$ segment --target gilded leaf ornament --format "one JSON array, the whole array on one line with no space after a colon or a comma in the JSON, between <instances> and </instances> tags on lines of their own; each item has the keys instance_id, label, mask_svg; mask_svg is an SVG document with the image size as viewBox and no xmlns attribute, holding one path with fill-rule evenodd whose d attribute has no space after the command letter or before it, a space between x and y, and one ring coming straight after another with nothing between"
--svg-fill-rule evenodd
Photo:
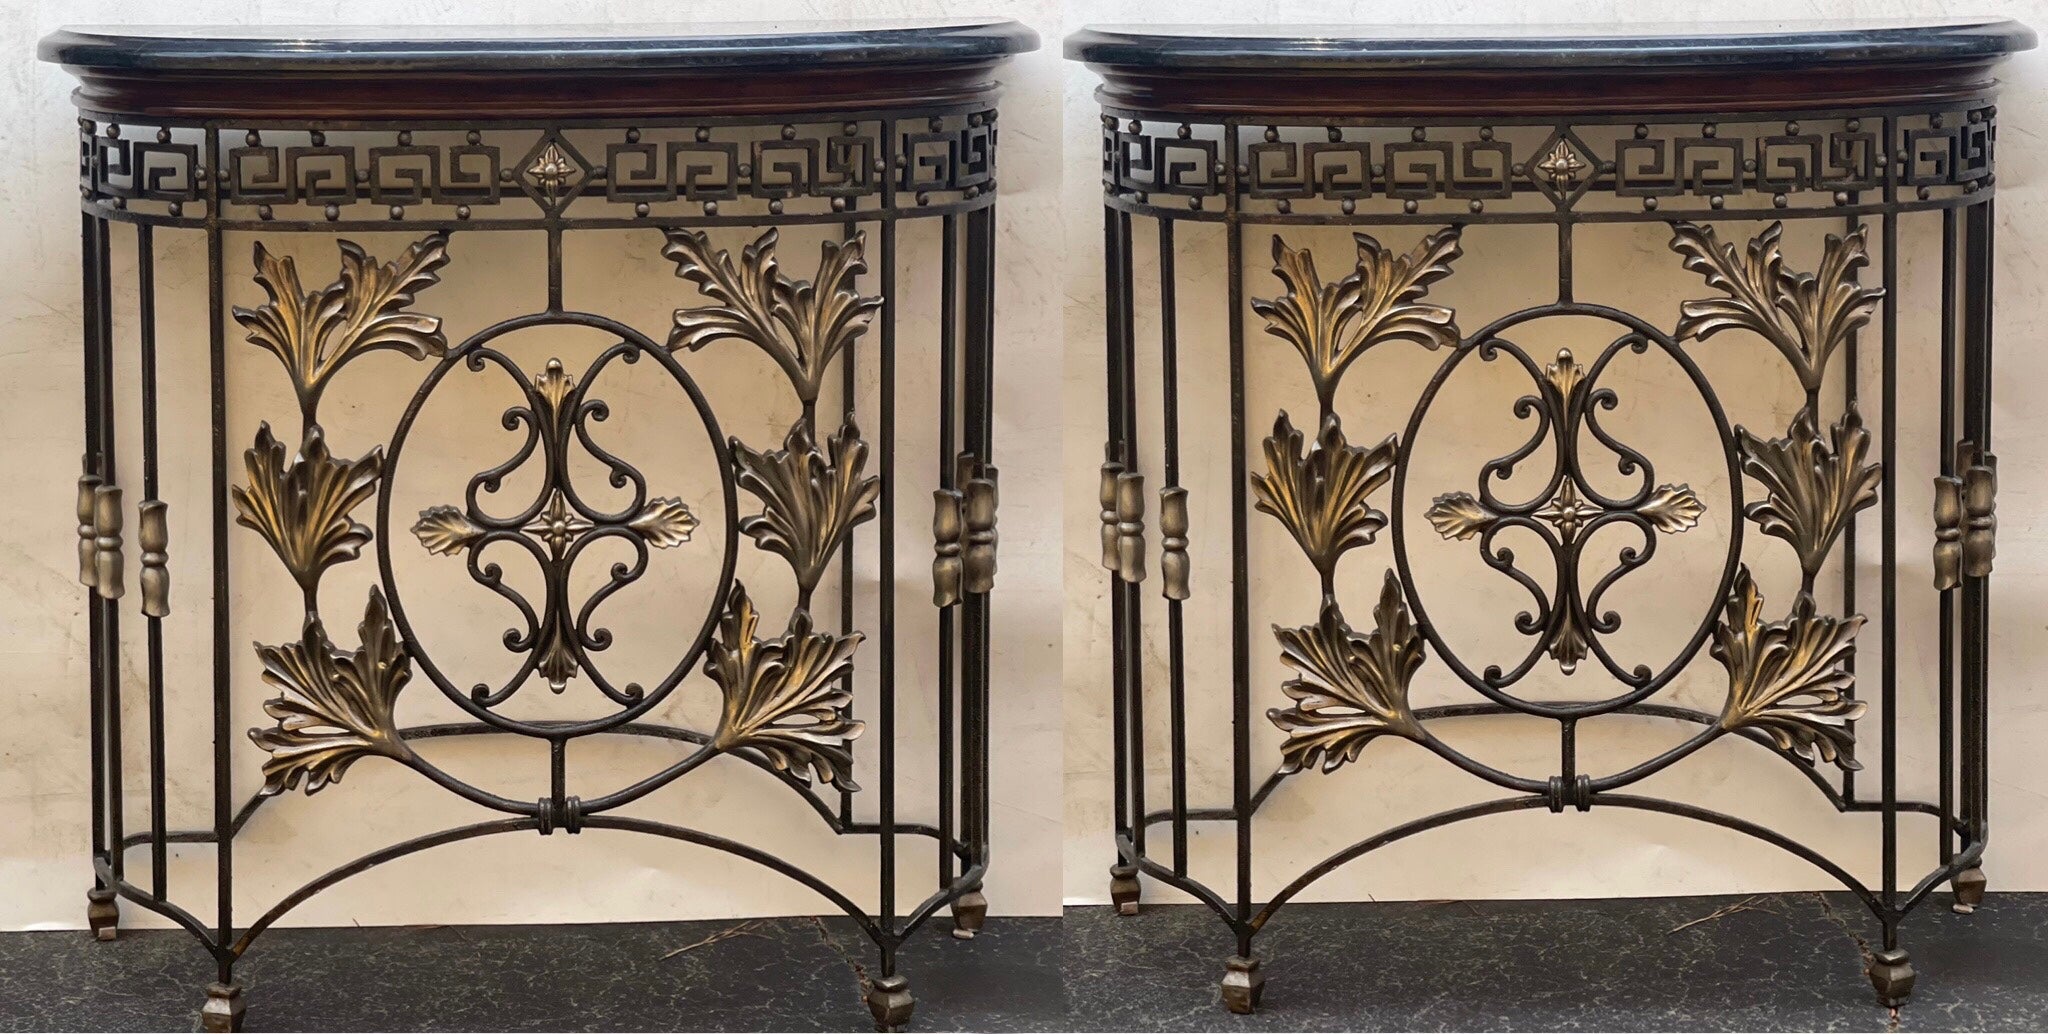
<instances>
[{"instance_id":1,"label":"gilded leaf ornament","mask_svg":"<svg viewBox=\"0 0 2048 1034\"><path fill-rule=\"evenodd\" d=\"M1741 426L1735 429L1744 472L1763 484L1768 497L1745 506L1745 514L1766 534L1784 539L1797 551L1806 580L1812 581L1852 514L1875 503L1883 477L1881 463L1866 462L1871 436L1852 405L1822 438L1811 409L1804 408L1795 416L1787 437L1761 440Z\"/></svg>"},{"instance_id":2,"label":"gilded leaf ornament","mask_svg":"<svg viewBox=\"0 0 2048 1034\"><path fill-rule=\"evenodd\" d=\"M663 255L677 262L677 275L693 283L716 304L676 309L668 347L697 349L723 338L745 339L769 354L785 371L803 402L815 402L832 357L867 330L883 299L858 294L854 281L865 271L863 233L845 241L825 240L815 282L792 280L781 272L775 253L778 231L771 228L742 250L737 264L729 251L715 250L704 231L669 229Z\"/></svg>"},{"instance_id":3,"label":"gilded leaf ornament","mask_svg":"<svg viewBox=\"0 0 2048 1034\"><path fill-rule=\"evenodd\" d=\"M1727 297L1683 302L1675 339L1706 338L1725 329L1750 330L1767 340L1789 359L1808 393L1819 390L1829 356L1872 318L1885 293L1882 288L1861 286L1854 278L1855 271L1868 262L1865 227L1846 235L1827 235L1818 271L1809 274L1786 270L1781 245L1783 223L1775 221L1748 244L1745 254L1719 239L1714 227L1677 221L1670 247L1685 258L1684 267L1703 276L1708 286L1724 292Z\"/></svg>"},{"instance_id":4,"label":"gilded leaf ornament","mask_svg":"<svg viewBox=\"0 0 2048 1034\"><path fill-rule=\"evenodd\" d=\"M820 779L848 790L858 790L851 778L852 757L845 741L861 735L865 724L844 717L851 698L840 680L863 637L858 632L843 636L813 633L810 615L801 607L793 610L785 635L764 640L756 637L758 615L742 584L735 582L720 623L719 635L707 653L704 670L723 692L723 709L710 745L721 750L751 749L759 752L774 768L808 783L807 768Z\"/></svg>"},{"instance_id":5,"label":"gilded leaf ornament","mask_svg":"<svg viewBox=\"0 0 2048 1034\"><path fill-rule=\"evenodd\" d=\"M1718 724L1730 732L1754 727L1766 734L1777 748L1808 763L1832 762L1849 771L1862 768L1853 758L1854 736L1847 723L1863 716L1867 705L1848 696L1855 679L1846 666L1853 653L1855 637L1865 621L1861 615L1843 619L1818 614L1811 593L1801 592L1785 620L1767 623L1761 618L1762 602L1746 566L1739 570L1709 651L1729 672L1729 696Z\"/></svg>"},{"instance_id":6,"label":"gilded leaf ornament","mask_svg":"<svg viewBox=\"0 0 2048 1034\"><path fill-rule=\"evenodd\" d=\"M1256 509L1279 519L1322 575L1330 576L1342 554L1357 546L1371 543L1387 523L1387 515L1367 504L1368 496L1392 477L1398 439L1392 434L1371 449L1348 444L1335 413L1325 418L1314 443L1304 450L1305 435L1293 426L1284 410L1275 422L1273 434L1264 440L1267 473L1251 475Z\"/></svg>"},{"instance_id":7,"label":"gilded leaf ornament","mask_svg":"<svg viewBox=\"0 0 2048 1034\"><path fill-rule=\"evenodd\" d=\"M1412 621L1396 576L1389 570L1374 614L1375 630L1362 637L1350 629L1334 599L1325 602L1317 625L1295 628L1274 627L1284 662L1299 674L1281 688L1295 702L1287 709L1268 709L1268 719L1286 733L1280 771L1291 773L1320 764L1325 773L1357 759L1364 746L1377 737L1388 734L1420 739L1421 729L1409 706L1409 683L1424 659L1423 640Z\"/></svg>"},{"instance_id":8,"label":"gilded leaf ornament","mask_svg":"<svg viewBox=\"0 0 2048 1034\"><path fill-rule=\"evenodd\" d=\"M394 713L396 698L411 676L410 659L391 620L381 590L371 588L363 621L358 627L360 646L352 651L338 649L329 640L318 618L309 616L300 642L256 647L265 682L280 694L263 705L276 726L249 730L252 741L271 754L264 764L263 797L297 788L303 780L307 794L339 781L349 766L362 757L379 756L405 761L414 756L401 737Z\"/></svg>"},{"instance_id":9,"label":"gilded leaf ornament","mask_svg":"<svg viewBox=\"0 0 2048 1034\"><path fill-rule=\"evenodd\" d=\"M248 330L247 340L279 357L291 378L306 422L315 420L318 399L330 379L351 359L375 350L397 350L415 359L444 355L448 347L439 318L406 311L420 291L439 282L438 270L448 262L446 236L436 233L410 245L399 259L381 264L352 241L338 241L342 261L339 280L311 292L304 290L293 258L275 256L259 242L255 247L255 279L271 300L257 308L234 307L233 317Z\"/></svg>"},{"instance_id":10,"label":"gilded leaf ornament","mask_svg":"<svg viewBox=\"0 0 2048 1034\"><path fill-rule=\"evenodd\" d=\"M244 453L248 484L230 489L239 524L255 530L269 543L303 590L311 594L327 567L357 557L361 547L372 539L371 529L351 518L352 510L375 493L382 470L383 454L380 446L358 460L337 459L331 453L319 425L308 426L298 454L287 463L285 448L265 423L260 426L253 447Z\"/></svg>"},{"instance_id":11,"label":"gilded leaf ornament","mask_svg":"<svg viewBox=\"0 0 2048 1034\"><path fill-rule=\"evenodd\" d=\"M805 421L799 421L787 432L782 449L758 452L734 438L729 442L739 473L738 484L761 500L763 512L742 519L737 527L763 549L788 559L803 595L808 597L853 526L873 518L880 491L880 477L862 475L869 448L850 421L819 450Z\"/></svg>"},{"instance_id":12,"label":"gilded leaf ornament","mask_svg":"<svg viewBox=\"0 0 2048 1034\"><path fill-rule=\"evenodd\" d=\"M1307 364L1323 407L1327 411L1344 370L1370 347L1386 341L1409 340L1432 349L1457 342L1459 334L1452 309L1422 301L1431 285L1452 273L1452 264L1461 254L1459 228L1449 227L1427 235L1408 253L1398 256L1364 233L1354 234L1358 256L1352 273L1327 285L1318 275L1309 249L1291 249L1277 233L1273 240L1274 272L1287 291L1275 300L1252 299L1252 310L1265 319L1267 332L1293 345Z\"/></svg>"}]
</instances>

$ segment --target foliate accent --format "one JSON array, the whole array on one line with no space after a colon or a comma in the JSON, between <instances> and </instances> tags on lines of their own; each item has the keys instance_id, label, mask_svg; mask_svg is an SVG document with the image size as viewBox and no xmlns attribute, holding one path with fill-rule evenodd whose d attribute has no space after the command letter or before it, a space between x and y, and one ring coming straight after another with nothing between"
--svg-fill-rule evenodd
<instances>
[{"instance_id":1,"label":"foliate accent","mask_svg":"<svg viewBox=\"0 0 2048 1034\"><path fill-rule=\"evenodd\" d=\"M333 375L355 356L382 349L397 350L415 359L445 355L448 346L438 318L405 311L420 291L440 281L436 271L448 262L445 235L436 233L410 245L399 259L381 265L353 241L338 241L342 257L340 279L312 292L304 292L293 258L273 256L260 242L255 245L255 280L272 300L254 309L234 307L234 318L250 331L246 339L278 357L290 375L306 422L313 422L319 395Z\"/></svg>"},{"instance_id":2,"label":"foliate accent","mask_svg":"<svg viewBox=\"0 0 2048 1034\"><path fill-rule=\"evenodd\" d=\"M1419 739L1422 731L1409 706L1409 683L1424 659L1423 640L1410 618L1398 578L1389 570L1375 614L1375 630L1362 638L1348 626L1336 601L1326 601L1317 625L1297 628L1273 627L1285 663L1300 674L1281 688L1295 703L1286 709L1269 709L1268 719L1287 734L1280 771L1293 773L1317 764L1327 773L1358 757L1365 744L1384 734Z\"/></svg>"},{"instance_id":3,"label":"foliate accent","mask_svg":"<svg viewBox=\"0 0 2048 1034\"><path fill-rule=\"evenodd\" d=\"M394 712L397 696L411 676L410 659L389 616L381 590L371 588L363 622L358 627L360 646L354 651L339 650L330 642L318 617L308 617L301 641L277 646L256 646L265 682L280 694L263 705L277 726L250 730L250 738L272 756L263 765L265 782L260 794L267 797L298 787L303 779L308 795L340 780L350 765L364 756L381 756L407 762L414 756L400 735Z\"/></svg>"},{"instance_id":4,"label":"foliate accent","mask_svg":"<svg viewBox=\"0 0 2048 1034\"><path fill-rule=\"evenodd\" d=\"M1184 486L1163 488L1160 493L1161 571L1163 584L1162 593L1167 599L1184 600L1190 598L1189 578L1188 533L1187 490Z\"/></svg>"},{"instance_id":5,"label":"foliate accent","mask_svg":"<svg viewBox=\"0 0 2048 1034\"><path fill-rule=\"evenodd\" d=\"M762 500L763 513L742 519L737 529L754 539L760 548L788 559L802 593L810 593L854 526L873 518L880 491L880 477L861 477L868 450L852 421L825 442L830 457L814 444L807 422L799 421L789 431L780 450L756 452L734 437L729 443L739 472L738 485Z\"/></svg>"},{"instance_id":6,"label":"foliate accent","mask_svg":"<svg viewBox=\"0 0 2048 1034\"><path fill-rule=\"evenodd\" d=\"M331 454L319 425L309 425L297 456L287 465L285 449L265 423L260 426L253 447L244 453L248 484L230 489L238 514L237 523L257 531L269 543L303 590L313 591L327 567L358 556L361 547L372 539L371 529L349 517L352 510L375 492L382 470L381 446L358 460L337 459Z\"/></svg>"},{"instance_id":7,"label":"foliate accent","mask_svg":"<svg viewBox=\"0 0 2048 1034\"><path fill-rule=\"evenodd\" d=\"M1322 283L1308 249L1292 250L1277 233L1273 239L1274 273L1287 288L1277 300L1251 300L1252 310L1265 319L1267 332L1291 343L1304 358L1326 410L1344 370L1370 347L1391 340L1409 340L1433 349L1460 339L1452 309L1421 302L1430 285L1452 273L1451 265L1460 255L1460 229L1451 226L1427 235L1408 254L1396 256L1367 234L1355 233L1357 256L1354 272L1334 283Z\"/></svg>"},{"instance_id":8,"label":"foliate accent","mask_svg":"<svg viewBox=\"0 0 2048 1034\"><path fill-rule=\"evenodd\" d=\"M463 509L450 505L437 505L421 511L419 519L410 529L430 554L453 555L470 547L488 533L486 529L471 519Z\"/></svg>"},{"instance_id":9,"label":"foliate accent","mask_svg":"<svg viewBox=\"0 0 2048 1034\"><path fill-rule=\"evenodd\" d=\"M1349 445L1335 413L1325 417L1315 443L1304 450L1305 435L1294 427L1283 410L1264 444L1268 472L1251 475L1257 510L1279 518L1320 573L1328 577L1345 551L1370 543L1387 524L1387 515L1367 504L1368 496L1392 477L1398 440L1392 434L1370 449Z\"/></svg>"},{"instance_id":10,"label":"foliate accent","mask_svg":"<svg viewBox=\"0 0 2048 1034\"><path fill-rule=\"evenodd\" d=\"M146 617L161 618L168 616L170 583L167 567L168 530L167 525L167 503L160 500L146 500L138 506L138 544L141 550L140 588L142 597L142 611Z\"/></svg>"},{"instance_id":11,"label":"foliate accent","mask_svg":"<svg viewBox=\"0 0 2048 1034\"><path fill-rule=\"evenodd\" d=\"M845 790L858 790L851 778L852 755L845 742L862 734L864 723L848 720L843 712L852 700L839 677L848 668L862 635L857 632L844 636L813 634L811 616L802 608L793 609L786 634L766 641L755 637L759 618L742 584L735 582L720 624L720 632L707 654L704 671L722 690L725 703L710 745L721 750L756 749L774 768L807 783L810 773Z\"/></svg>"},{"instance_id":12,"label":"foliate accent","mask_svg":"<svg viewBox=\"0 0 2048 1034\"><path fill-rule=\"evenodd\" d=\"M83 587L94 588L97 576L97 531L95 521L96 493L102 482L100 477L90 472L80 475L77 484L76 508L79 571L78 580Z\"/></svg>"},{"instance_id":13,"label":"foliate accent","mask_svg":"<svg viewBox=\"0 0 2048 1034\"><path fill-rule=\"evenodd\" d=\"M688 542L699 523L684 501L673 497L657 497L650 499L625 525L637 533L646 544L653 548L662 549L674 548Z\"/></svg>"},{"instance_id":14,"label":"foliate accent","mask_svg":"<svg viewBox=\"0 0 2048 1034\"><path fill-rule=\"evenodd\" d=\"M1705 511L1705 505L1687 484L1663 484L1655 487L1648 498L1633 511L1645 518L1656 531L1667 534L1681 533L1696 526Z\"/></svg>"},{"instance_id":15,"label":"foliate accent","mask_svg":"<svg viewBox=\"0 0 2048 1034\"><path fill-rule=\"evenodd\" d=\"M1487 507L1469 492L1458 491L1437 496L1424 515L1440 535L1447 540L1464 540L1483 533L1499 520L1499 515Z\"/></svg>"},{"instance_id":16,"label":"foliate accent","mask_svg":"<svg viewBox=\"0 0 2048 1034\"><path fill-rule=\"evenodd\" d=\"M1735 431L1744 471L1764 485L1768 497L1745 506L1745 515L1765 533L1786 540L1798 553L1804 575L1810 580L1818 571L1853 513L1875 503L1884 476L1880 463L1865 462L1871 438L1852 405L1822 438L1811 410L1803 407L1794 419L1786 437L1762 441L1740 426Z\"/></svg>"},{"instance_id":17,"label":"foliate accent","mask_svg":"<svg viewBox=\"0 0 2048 1034\"><path fill-rule=\"evenodd\" d=\"M1722 242L1712 227L1676 221L1670 247L1685 258L1684 267L1703 276L1708 286L1724 292L1728 297L1684 302L1674 338L1702 340L1725 329L1749 330L1766 339L1790 361L1808 393L1820 389L1827 363L1834 350L1870 321L1885 293L1882 288L1861 286L1854 279L1855 270L1868 263L1864 226L1845 236L1828 235L1817 272L1810 274L1786 270L1781 248L1782 222L1774 222L1749 243L1745 255L1738 255L1733 245Z\"/></svg>"},{"instance_id":18,"label":"foliate accent","mask_svg":"<svg viewBox=\"0 0 2048 1034\"><path fill-rule=\"evenodd\" d=\"M1786 619L1769 624L1761 621L1762 600L1745 565L1739 570L1709 651L1729 672L1729 696L1718 724L1730 732L1753 727L1765 733L1777 748L1809 764L1829 761L1848 771L1862 768L1853 758L1854 734L1847 724L1863 715L1867 705L1848 696L1855 679L1846 666L1853 654L1854 638L1865 621L1861 615L1843 619L1817 614L1812 594L1801 591Z\"/></svg>"},{"instance_id":19,"label":"foliate accent","mask_svg":"<svg viewBox=\"0 0 2048 1034\"><path fill-rule=\"evenodd\" d=\"M714 250L705 232L671 228L661 254L677 263L677 276L697 284L701 293L719 304L677 309L667 347L696 349L721 338L745 339L769 354L785 370L802 401L816 401L826 369L839 351L866 331L883 299L860 295L854 286L858 275L865 272L863 232L844 242L824 241L816 282L791 280L780 271L774 251L779 233L773 227L743 249L736 266L729 251Z\"/></svg>"},{"instance_id":20,"label":"foliate accent","mask_svg":"<svg viewBox=\"0 0 2048 1034\"><path fill-rule=\"evenodd\" d=\"M1983 578L1991 574L1996 553L1996 456L1979 451L1972 441L1958 444L1958 475L1936 477L1934 512L1936 539L1933 557L1934 587L1945 590L1958 587L1963 577Z\"/></svg>"},{"instance_id":21,"label":"foliate accent","mask_svg":"<svg viewBox=\"0 0 2048 1034\"><path fill-rule=\"evenodd\" d=\"M111 600L122 598L124 591L122 490L116 486L101 484L94 489L93 522L95 534L94 577L92 583L99 598Z\"/></svg>"}]
</instances>

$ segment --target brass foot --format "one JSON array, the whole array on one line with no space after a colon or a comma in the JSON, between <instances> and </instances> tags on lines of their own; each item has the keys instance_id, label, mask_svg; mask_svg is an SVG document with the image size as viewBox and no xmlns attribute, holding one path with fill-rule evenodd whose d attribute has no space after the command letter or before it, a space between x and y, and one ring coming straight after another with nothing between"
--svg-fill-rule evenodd
<instances>
[{"instance_id":1,"label":"brass foot","mask_svg":"<svg viewBox=\"0 0 2048 1034\"><path fill-rule=\"evenodd\" d=\"M1880 1004L1891 1009L1896 1009L1903 1005L1913 989L1916 975L1910 963L1908 953L1903 949L1890 949L1874 953L1868 972Z\"/></svg>"},{"instance_id":2,"label":"brass foot","mask_svg":"<svg viewBox=\"0 0 2048 1034\"><path fill-rule=\"evenodd\" d=\"M1260 972L1257 960L1240 956L1232 956L1227 961L1227 972L1221 983L1221 993L1223 1004L1232 1012L1238 1014L1250 1014L1255 1012L1260 1002L1265 976Z\"/></svg>"},{"instance_id":3,"label":"brass foot","mask_svg":"<svg viewBox=\"0 0 2048 1034\"><path fill-rule=\"evenodd\" d=\"M1956 914L1970 915L1982 903L1986 887L1986 877L1981 868L1973 867L1956 874L1952 882L1954 897L1952 909Z\"/></svg>"},{"instance_id":4,"label":"brass foot","mask_svg":"<svg viewBox=\"0 0 2048 1034\"><path fill-rule=\"evenodd\" d=\"M1112 900L1119 915L1133 916L1138 914L1141 891L1137 866L1117 865L1110 868L1111 880L1110 889Z\"/></svg>"},{"instance_id":5,"label":"brass foot","mask_svg":"<svg viewBox=\"0 0 2048 1034\"><path fill-rule=\"evenodd\" d=\"M207 999L201 1011L201 1029L207 1032L235 1032L241 1030L245 1011L241 985L237 984L212 983L207 986Z\"/></svg>"},{"instance_id":6,"label":"brass foot","mask_svg":"<svg viewBox=\"0 0 2048 1034\"><path fill-rule=\"evenodd\" d=\"M907 979L899 974L876 979L870 983L866 997L867 1003L875 1019L877 1029L883 1031L892 1030L908 1022L911 1016L915 1002L908 990Z\"/></svg>"},{"instance_id":7,"label":"brass foot","mask_svg":"<svg viewBox=\"0 0 2048 1034\"><path fill-rule=\"evenodd\" d=\"M88 891L87 919L92 934L98 941L112 941L118 938L120 914L115 890L96 887Z\"/></svg>"},{"instance_id":8,"label":"brass foot","mask_svg":"<svg viewBox=\"0 0 2048 1034\"><path fill-rule=\"evenodd\" d=\"M954 922L953 936L958 939L972 939L982 928L988 907L986 898L978 889L961 895L952 905L952 914Z\"/></svg>"}]
</instances>

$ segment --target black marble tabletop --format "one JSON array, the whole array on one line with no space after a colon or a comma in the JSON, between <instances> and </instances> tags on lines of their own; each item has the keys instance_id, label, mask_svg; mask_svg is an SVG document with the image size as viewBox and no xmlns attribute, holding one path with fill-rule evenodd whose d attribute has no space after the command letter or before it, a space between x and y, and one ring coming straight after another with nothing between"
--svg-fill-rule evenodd
<instances>
[{"instance_id":1,"label":"black marble tabletop","mask_svg":"<svg viewBox=\"0 0 2048 1034\"><path fill-rule=\"evenodd\" d=\"M2035 32L2010 18L1957 18L1920 20L1654 24L1369 26L1365 25L1111 25L1086 27L1065 39L1065 57L1096 65L1141 68L1439 69L1486 70L1598 68L1715 68L1903 62L1989 60L2036 46Z\"/></svg>"},{"instance_id":2,"label":"black marble tabletop","mask_svg":"<svg viewBox=\"0 0 2048 1034\"><path fill-rule=\"evenodd\" d=\"M400 66L416 70L481 71L673 70L794 66L899 65L988 61L1035 49L1040 39L1032 29L1012 20L830 21L580 26L345 26L66 27L40 40L40 59L79 68L155 71L378 71Z\"/></svg>"}]
</instances>

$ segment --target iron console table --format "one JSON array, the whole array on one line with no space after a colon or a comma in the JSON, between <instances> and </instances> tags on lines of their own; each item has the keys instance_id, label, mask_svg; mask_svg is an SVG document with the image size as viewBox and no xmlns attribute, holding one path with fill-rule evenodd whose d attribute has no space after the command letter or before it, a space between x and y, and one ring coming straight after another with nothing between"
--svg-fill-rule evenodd
<instances>
[{"instance_id":1,"label":"iron console table","mask_svg":"<svg viewBox=\"0 0 2048 1034\"><path fill-rule=\"evenodd\" d=\"M1898 925L1943 882L1965 911L1984 893L1986 636L1996 468L1991 441L1994 65L2035 38L2012 21L1666 29L1087 28L1066 40L1066 54L1100 73L1107 296L1107 460L1101 469L1102 551L1112 609L1116 905L1135 915L1143 875L1193 895L1220 915L1237 940L1221 989L1231 1011L1253 1011L1263 988L1253 940L1280 908L1321 877L1376 849L1451 822L1532 809L1632 808L1712 822L1792 852L1842 882L1882 924L1869 972L1881 1002L1896 1008L1915 979ZM1431 814L1346 846L1259 898L1253 892L1254 817L1285 780L1371 763L1380 738L1405 740L1506 794ZM1883 873L1871 885L1799 838L1724 811L1630 790L1722 738L1789 760L1838 811L1876 815ZM1675 536L1726 535L1685 597L1684 639L1652 657L1611 645L1624 617L1602 601ZM1667 363L1673 388L1701 403L1699 440L1715 442L1709 490L1666 479L1605 415L1657 382L1619 371L1634 357ZM1428 560L1462 548L1527 609L1495 620L1512 647L1498 664L1475 660L1461 611L1429 608ZM1477 422L1478 410L1443 404L1460 373L1512 382L1493 408L1514 418L1507 454L1450 471L1412 469L1447 416ZM1228 471L1207 529L1186 477L1205 454L1183 452L1185 378L1228 370ZM1555 722L1560 761L1545 771L1508 771L1455 745L1444 724L1480 716ZM1673 292L1652 312L1583 299L1611 293L1574 275L1590 232L1620 224L1647 240L1628 278ZM1189 803L1191 699L1213 681L1231 719L1228 806ZM1938 699L1936 791L1912 800L1900 792L1899 703L1912 692ZM1693 729L1606 772L1582 764L1580 727L1624 715ZM1538 283L1524 306L1509 298L1513 269L1493 263L1487 288L1457 282L1484 250L1475 240L1517 225L1535 231ZM1707 370L1726 374L1734 354L1795 375L1799 402L1768 412L1746 397L1737 423ZM1934 499L1931 537L1901 542L1899 455L1924 448ZM1903 597L1926 592L1939 669L1924 678L1897 666ZM1235 886L1215 889L1190 874L1190 824L1230 823ZM1228 608L1228 679L1187 660L1203 607ZM1930 873L1902 883L1899 825L1928 815ZM1146 621L1147 479L1157 478L1157 609ZM1674 681L1697 661L1716 678L1704 708L1671 701ZM1273 611L1275 643L1256 644L1251 612L1274 586L1300 587ZM1390 400L1384 365L1420 360L1417 393ZM1902 403L1901 351L1927 357L1928 381ZM1211 366L1185 362L1188 337L1221 323ZM1857 680L1854 647L1868 615L1879 671ZM1902 297L1906 259L1939 271L1925 295ZM1521 344L1562 322L1577 345L1539 354ZM1246 403L1259 390L1313 408L1310 420ZM1900 442L1906 404L1930 413L1925 442ZM1160 743L1169 807L1147 779L1147 745ZM1253 678L1254 652L1274 651L1292 677ZM1929 233L1939 254L1908 255L1901 233ZM1410 691L1434 677L1448 702L1417 702ZM1209 534L1219 569L1190 572ZM1228 270L1209 293L1190 287L1208 269ZM1933 576L1903 579L1915 551ZM1563 697L1540 689L1580 668ZM1250 429L1278 415L1261 448ZM1255 535L1280 551L1253 561ZM1462 286L1463 312L1437 301Z\"/></svg>"},{"instance_id":2,"label":"iron console table","mask_svg":"<svg viewBox=\"0 0 2048 1034\"><path fill-rule=\"evenodd\" d=\"M993 22L719 27L717 31L376 29L304 37L259 29L65 30L43 39L39 54L76 75L84 296L85 453L78 508L80 568L89 599L94 883L87 914L100 939L115 937L121 900L167 917L203 942L219 964L201 1015L208 1030L236 1029L245 1009L234 966L261 934L308 897L368 868L435 846L501 833L631 830L725 851L799 882L851 916L880 949L865 997L879 1025L905 1023L914 1004L894 957L906 934L948 907L958 935L971 937L987 911L989 627L997 510L991 420L997 64L1037 43L1021 24ZM250 921L235 911L235 838L283 793L323 790L368 756L396 763L499 817L408 839L358 857L299 887ZM806 801L831 832L869 843L879 882L852 893L756 845L621 810L723 755L754 766ZM898 816L899 623L912 606L896 584L897 513L933 492L933 588L936 724L930 824ZM443 389L491 378L510 400L485 467L415 516L392 511L401 457L442 455L451 442L413 443L417 419ZM393 555L447 556L510 618L497 667L434 658L414 629L441 607L406 594ZM161 362L208 371L211 485L185 509L164 499L159 426L158 337L208 342ZM667 550L706 573L654 678L638 683L606 670L615 594L674 578L652 571ZM604 234L673 271L652 283L666 332L565 303L565 241ZM546 744L546 795L512 800L430 760L423 741L491 732ZM544 306L491 279L497 310L461 323L437 316L437 283L524 240L545 251ZM166 709L210 709L210 825L186 830L167 824ZM572 744L599 735L646 737L673 750L659 768L623 786L575 786L566 759ZM292 579L304 616L235 614L230 603L265 576L231 563L231 534L262 541ZM178 597L210 612L210 690L165 681L166 621ZM165 326L157 263L181 239L205 250L207 299L186 326ZM231 443L230 422L262 388L227 389L230 349L249 348L296 412ZM360 428L330 386L360 363L407 400L395 422ZM210 527L210 582L174 595L168 546L179 511ZM655 444L606 435L601 421L651 404L701 430ZM218 879L205 906L167 878L171 844L213 845ZM920 900L898 898L899 838L933 843L938 885ZM897 407L900 370L933 388L917 419L939 454L911 453ZM135 552L144 643L123 685L124 562ZM701 382L706 358L751 363L751 387L723 399ZM696 487L634 465L692 449L709 470ZM422 683L459 720L416 724L401 718ZM146 819L132 823L127 778L139 752L147 757ZM899 314L898 283L932 285L929 317ZM686 724L660 706L695 693L714 718ZM320 594L324 576L354 569L353 603ZM235 702L260 677L268 718ZM118 464L115 441L132 434L141 456ZM855 737L879 741L856 773ZM618 562L577 561L608 546Z\"/></svg>"}]
</instances>

